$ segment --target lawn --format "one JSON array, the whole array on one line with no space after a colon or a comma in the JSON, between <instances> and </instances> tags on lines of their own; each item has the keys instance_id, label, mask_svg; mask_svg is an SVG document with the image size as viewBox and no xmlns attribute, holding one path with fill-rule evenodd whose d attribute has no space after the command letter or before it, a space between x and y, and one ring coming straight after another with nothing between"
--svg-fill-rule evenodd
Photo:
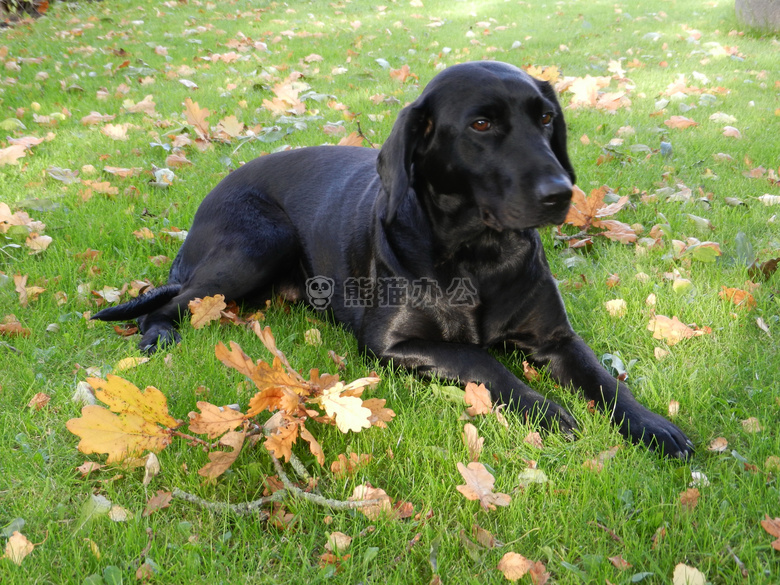
<instances>
[{"instance_id":1,"label":"lawn","mask_svg":"<svg viewBox=\"0 0 780 585\"><path fill-rule=\"evenodd\" d=\"M670 583L688 569L692 583L780 583L780 526L764 519L780 517L780 275L780 148L780 40L741 29L729 0L562 1L558 2L415 0L306 2L111 1L53 3L43 17L0 30L0 127L0 445L1 584L82 583L483 583L507 582L499 562L512 552L539 563L520 583ZM273 301L266 307L236 309L243 320L261 320L296 370L338 373L346 383L376 371L382 381L363 398L383 398L396 415L385 427L346 433L331 425L310 425L325 455L321 466L301 439L292 449L308 473L299 475L285 462L290 479L328 499L344 502L366 483L385 491L404 513L370 514L291 493L251 516L173 498L167 506L156 503L178 488L209 502L237 504L258 499L278 488L277 468L261 442L245 447L231 467L213 480L197 473L210 460L203 446L176 435L158 455L161 470L144 480L144 468L106 463L106 456L82 453L65 423L81 415L87 379L117 374L138 387L156 386L167 398L170 415L185 422L201 401L247 409L256 390L245 375L220 363L215 346L237 342L253 360L273 358L250 326L225 322L181 327L183 342L143 361L130 325L89 321L100 308L129 299L143 286L162 284L200 201L221 178L250 159L278 150L350 140L380 148L399 112L439 70L456 63L481 59L505 60L557 84L569 129L569 149L581 190L610 204L627 195L629 201L611 217L637 235L624 244L593 223L540 229L572 323L608 368L624 377L642 403L673 420L697 445L691 460L673 462L623 440L605 417L539 372L531 385L564 404L580 422L580 436L574 442L506 412L467 417L462 390L390 371L358 353L354 337L302 307ZM461 495L458 465L477 459L511 501L490 511ZM330 464L349 453L368 456L359 467L337 474ZM471 455L462 435L468 422L485 442L480 454ZM663 316L689 326L668 332L647 329ZM523 355L500 356L520 376Z\"/></svg>"}]
</instances>

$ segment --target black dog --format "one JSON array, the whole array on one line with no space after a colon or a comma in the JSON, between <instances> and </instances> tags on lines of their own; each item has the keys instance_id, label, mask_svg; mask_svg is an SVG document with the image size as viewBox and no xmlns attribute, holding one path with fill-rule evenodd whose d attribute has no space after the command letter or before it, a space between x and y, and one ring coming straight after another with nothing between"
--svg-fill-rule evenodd
<instances>
[{"instance_id":1,"label":"black dog","mask_svg":"<svg viewBox=\"0 0 780 585\"><path fill-rule=\"evenodd\" d=\"M571 433L577 424L566 410L535 392L491 356L487 347L519 349L535 364L545 366L559 384L576 388L610 415L624 436L681 459L693 453L692 443L675 425L640 405L626 386L612 378L570 326L535 227L562 222L567 214L575 175L567 155L564 119L553 88L513 66L496 62L476 62L452 66L436 76L414 103L402 110L382 151L348 147L311 147L257 158L229 175L205 198L195 216L192 228L170 270L169 283L125 304L100 311L94 318L107 321L138 318L144 352L180 339L174 328L191 299L222 293L229 300L259 301L274 292L332 311L333 317L353 331L362 349L371 351L384 362L446 380L485 382L495 399Z\"/></svg>"}]
</instances>

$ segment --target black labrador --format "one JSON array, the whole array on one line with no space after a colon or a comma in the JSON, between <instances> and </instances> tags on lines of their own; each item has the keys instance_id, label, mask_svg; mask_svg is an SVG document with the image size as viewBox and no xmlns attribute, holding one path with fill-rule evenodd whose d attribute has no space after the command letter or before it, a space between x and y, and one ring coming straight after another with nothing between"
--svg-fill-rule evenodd
<instances>
[{"instance_id":1,"label":"black labrador","mask_svg":"<svg viewBox=\"0 0 780 585\"><path fill-rule=\"evenodd\" d=\"M257 158L225 177L201 203L190 231L171 268L168 283L127 303L100 311L93 318L107 321L137 318L142 334L141 349L147 352L180 339L174 328L192 299L221 293L228 299L256 302L274 292L328 311L355 334L362 349L371 351L385 363L449 380L485 382L494 399L571 433L577 423L567 411L528 387L489 353L488 348L520 349L535 365L546 366L559 385L576 388L611 416L623 435L676 458L692 455L693 445L677 426L639 404L627 387L603 370L593 352L572 330L535 227L561 223L568 212L575 175L567 155L565 122L553 88L513 66L497 62L474 62L451 66L435 76L415 102L402 110L382 150L329 146L304 148Z\"/></svg>"}]
</instances>

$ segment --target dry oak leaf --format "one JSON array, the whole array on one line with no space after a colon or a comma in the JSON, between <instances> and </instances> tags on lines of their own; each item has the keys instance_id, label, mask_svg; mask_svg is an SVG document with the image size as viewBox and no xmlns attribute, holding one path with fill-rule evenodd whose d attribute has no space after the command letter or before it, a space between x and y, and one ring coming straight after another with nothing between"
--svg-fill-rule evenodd
<instances>
[{"instance_id":1,"label":"dry oak leaf","mask_svg":"<svg viewBox=\"0 0 780 585\"><path fill-rule=\"evenodd\" d=\"M336 425L341 432L345 433L349 431L358 432L363 429L371 426L370 418L373 412L363 406L363 401L355 396L344 395L343 392L349 388L339 381L333 386L324 390L316 400L325 410L328 415L334 419Z\"/></svg>"},{"instance_id":2,"label":"dry oak leaf","mask_svg":"<svg viewBox=\"0 0 780 585\"><path fill-rule=\"evenodd\" d=\"M299 426L298 422L285 419L285 424L280 424L272 434L269 434L263 445L277 458L289 461L291 457L291 447L296 441L298 436Z\"/></svg>"},{"instance_id":3,"label":"dry oak leaf","mask_svg":"<svg viewBox=\"0 0 780 585\"><path fill-rule=\"evenodd\" d=\"M189 431L198 434L206 434L209 439L213 439L228 431L231 431L244 423L247 417L242 413L227 406L221 408L204 401L197 401L196 406L202 412L189 412L190 421L189 426Z\"/></svg>"},{"instance_id":4,"label":"dry oak leaf","mask_svg":"<svg viewBox=\"0 0 780 585\"><path fill-rule=\"evenodd\" d=\"M9 314L4 317L0 323L0 335L4 335L10 337L20 336L23 337L30 337L31 331L27 328L23 327L14 314Z\"/></svg>"},{"instance_id":5,"label":"dry oak leaf","mask_svg":"<svg viewBox=\"0 0 780 585\"><path fill-rule=\"evenodd\" d=\"M621 570L625 570L633 566L619 555L616 556L610 557L608 559L617 569Z\"/></svg>"},{"instance_id":6,"label":"dry oak leaf","mask_svg":"<svg viewBox=\"0 0 780 585\"><path fill-rule=\"evenodd\" d=\"M492 408L492 403L489 390L482 384L477 385L476 383L470 382L466 385L464 398L466 403L471 406L465 410L469 416L473 416L490 413Z\"/></svg>"},{"instance_id":7,"label":"dry oak leaf","mask_svg":"<svg viewBox=\"0 0 780 585\"><path fill-rule=\"evenodd\" d=\"M532 446L538 449L543 449L543 444L541 436L538 432L529 432L529 434L524 438L523 442Z\"/></svg>"},{"instance_id":8,"label":"dry oak leaf","mask_svg":"<svg viewBox=\"0 0 780 585\"><path fill-rule=\"evenodd\" d=\"M760 432L763 430L758 419L755 417L748 417L750 418L741 421L742 426L744 431L750 433L755 433Z\"/></svg>"},{"instance_id":9,"label":"dry oak leaf","mask_svg":"<svg viewBox=\"0 0 780 585\"><path fill-rule=\"evenodd\" d=\"M142 392L130 382L118 376L108 375L105 381L100 378L90 377L85 380L96 390L95 396L109 407L114 412L136 414L151 423L157 423L166 427L175 428L182 423L168 414L167 399L163 393L153 386L149 386Z\"/></svg>"},{"instance_id":10,"label":"dry oak leaf","mask_svg":"<svg viewBox=\"0 0 780 585\"><path fill-rule=\"evenodd\" d=\"M40 392L34 395L27 404L28 408L39 410L43 409L47 405L52 398L48 395Z\"/></svg>"},{"instance_id":11,"label":"dry oak leaf","mask_svg":"<svg viewBox=\"0 0 780 585\"><path fill-rule=\"evenodd\" d=\"M770 544L776 551L780 551L780 516L773 519L766 513L765 519L761 521L761 526L772 536L778 538Z\"/></svg>"},{"instance_id":12,"label":"dry oak leaf","mask_svg":"<svg viewBox=\"0 0 780 585\"><path fill-rule=\"evenodd\" d=\"M82 417L68 420L66 426L70 432L82 438L77 447L83 454L103 453L108 455L107 463L119 462L130 456L140 455L145 450L159 452L171 442L171 431L146 420L139 415L130 413L116 414L96 405L89 405L82 408Z\"/></svg>"},{"instance_id":13,"label":"dry oak leaf","mask_svg":"<svg viewBox=\"0 0 780 585\"><path fill-rule=\"evenodd\" d=\"M484 445L484 437L479 437L477 428L470 423L465 423L462 435L463 441L469 452L469 460L474 462L478 460Z\"/></svg>"},{"instance_id":14,"label":"dry oak leaf","mask_svg":"<svg viewBox=\"0 0 780 585\"><path fill-rule=\"evenodd\" d=\"M338 532L329 533L325 547L329 551L339 554L347 550L352 542L352 538L344 533L336 531Z\"/></svg>"},{"instance_id":15,"label":"dry oak leaf","mask_svg":"<svg viewBox=\"0 0 780 585\"><path fill-rule=\"evenodd\" d=\"M665 340L669 346L674 345L684 339L704 335L710 332L709 328L698 329L694 329L683 323L674 315L671 319L660 314L650 318L647 329L653 332L653 338L660 340Z\"/></svg>"},{"instance_id":16,"label":"dry oak leaf","mask_svg":"<svg viewBox=\"0 0 780 585\"><path fill-rule=\"evenodd\" d=\"M390 498L384 490L380 488L375 488L367 483L354 487L353 494L347 500L354 501L379 500L379 503L372 505L362 506L358 509L371 520L375 520L383 516L390 516L392 512L392 502Z\"/></svg>"},{"instance_id":17,"label":"dry oak leaf","mask_svg":"<svg viewBox=\"0 0 780 585\"><path fill-rule=\"evenodd\" d=\"M693 510L697 506L700 495L699 490L695 488L689 488L680 494L680 504L685 508L689 510Z\"/></svg>"},{"instance_id":18,"label":"dry oak leaf","mask_svg":"<svg viewBox=\"0 0 780 585\"><path fill-rule=\"evenodd\" d=\"M224 295L218 294L212 296L208 296L201 299L197 298L189 302L188 307L191 313L191 324L194 329L199 329L204 327L211 322L220 319L222 311L227 307Z\"/></svg>"},{"instance_id":19,"label":"dry oak leaf","mask_svg":"<svg viewBox=\"0 0 780 585\"><path fill-rule=\"evenodd\" d=\"M315 457L320 466L325 466L325 457L321 446L314 436L306 428L302 423L300 429L300 437L308 443L310 451Z\"/></svg>"},{"instance_id":20,"label":"dry oak leaf","mask_svg":"<svg viewBox=\"0 0 780 585\"><path fill-rule=\"evenodd\" d=\"M337 144L344 146L362 146L364 139L362 135L355 131L353 131L348 135L343 137Z\"/></svg>"},{"instance_id":21,"label":"dry oak leaf","mask_svg":"<svg viewBox=\"0 0 780 585\"><path fill-rule=\"evenodd\" d=\"M532 569L534 562L515 552L507 552L499 562L497 567L504 575L506 579L513 582L518 580Z\"/></svg>"},{"instance_id":22,"label":"dry oak leaf","mask_svg":"<svg viewBox=\"0 0 780 585\"><path fill-rule=\"evenodd\" d=\"M25 239L25 244L30 250L29 254L37 254L47 249L53 240L53 238L47 235L43 235L33 232Z\"/></svg>"},{"instance_id":23,"label":"dry oak leaf","mask_svg":"<svg viewBox=\"0 0 780 585\"><path fill-rule=\"evenodd\" d=\"M711 441L710 446L709 444L708 450L715 452L725 452L728 446L728 441L723 437L718 437Z\"/></svg>"},{"instance_id":24,"label":"dry oak leaf","mask_svg":"<svg viewBox=\"0 0 780 585\"><path fill-rule=\"evenodd\" d=\"M209 110L205 108L201 108L197 102L193 102L190 98L186 98L184 103L185 109L184 113L187 121L194 129L199 138L205 140L209 140L209 134L210 130L209 125L206 119L210 114Z\"/></svg>"},{"instance_id":25,"label":"dry oak leaf","mask_svg":"<svg viewBox=\"0 0 780 585\"><path fill-rule=\"evenodd\" d=\"M233 463L241 452L244 442L246 436L246 432L229 431L218 441L221 446L232 447L232 451L212 451L208 454L209 462L205 466L198 470L198 474L209 479L215 479L225 472Z\"/></svg>"},{"instance_id":26,"label":"dry oak leaf","mask_svg":"<svg viewBox=\"0 0 780 585\"><path fill-rule=\"evenodd\" d=\"M482 507L486 510L495 510L497 506L508 506L511 501L510 495L499 493L493 493L493 489L495 481L494 477L489 473L483 464L476 462L471 462L466 466L459 462L457 465L458 470L466 481L465 485L456 486L456 489L469 500L479 500Z\"/></svg>"},{"instance_id":27,"label":"dry oak leaf","mask_svg":"<svg viewBox=\"0 0 780 585\"><path fill-rule=\"evenodd\" d=\"M150 498L142 515L142 517L147 517L156 511L170 506L172 499L172 493L162 490L158 490L156 494Z\"/></svg>"},{"instance_id":28,"label":"dry oak leaf","mask_svg":"<svg viewBox=\"0 0 780 585\"><path fill-rule=\"evenodd\" d=\"M383 428L387 428L387 423L391 421L395 416L394 410L385 407L386 399L374 398L363 400L363 406L371 411L372 415L368 418L371 425Z\"/></svg>"},{"instance_id":29,"label":"dry oak leaf","mask_svg":"<svg viewBox=\"0 0 780 585\"><path fill-rule=\"evenodd\" d=\"M22 561L34 550L35 545L28 540L26 536L25 536L18 531L14 531L6 543L5 552L3 558L7 558L17 565L21 565Z\"/></svg>"}]
</instances>

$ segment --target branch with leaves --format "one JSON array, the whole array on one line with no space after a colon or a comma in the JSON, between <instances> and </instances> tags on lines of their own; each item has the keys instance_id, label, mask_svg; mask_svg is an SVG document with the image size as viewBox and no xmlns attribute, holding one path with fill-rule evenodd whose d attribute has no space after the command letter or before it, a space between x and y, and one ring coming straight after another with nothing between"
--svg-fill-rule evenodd
<instances>
[{"instance_id":1,"label":"branch with leaves","mask_svg":"<svg viewBox=\"0 0 780 585\"><path fill-rule=\"evenodd\" d=\"M284 353L279 350L269 327L263 328L255 321L252 328L274 357L271 364L261 360L254 361L233 341L229 348L220 342L214 353L222 363L242 373L256 385L258 392L249 400L249 411L245 413L228 406L219 407L204 401L197 402L198 412L189 412L189 435L178 429L185 423L169 415L166 396L156 388L151 386L142 391L130 382L118 376L110 375L105 378L86 378L98 399L107 406L89 405L82 408L82 416L68 421L67 429L81 438L78 447L81 452L107 454L107 463L116 463L139 457L146 451L158 454L177 437L209 450L209 462L197 472L212 482L229 469L246 446L254 444L260 434L284 487L272 495L252 502L234 505L209 502L178 489L172 493L176 497L211 509L230 510L239 514L259 514L266 519L269 515L259 509L292 494L324 506L340 509L376 506L382 504L381 499L361 497L342 502L305 491L293 484L284 471L283 460L307 481L311 479L304 466L291 450L298 439L303 439L321 467L326 463L322 447L309 428L312 424L333 425L343 432L359 432L372 426L385 427L396 414L385 406L385 399L361 399L364 390L379 383L380 378L375 374L344 384L337 375L319 373L318 369L311 369L308 381L290 365ZM263 422L259 417L266 412L274 413ZM205 435L207 440L194 435Z\"/></svg>"}]
</instances>

